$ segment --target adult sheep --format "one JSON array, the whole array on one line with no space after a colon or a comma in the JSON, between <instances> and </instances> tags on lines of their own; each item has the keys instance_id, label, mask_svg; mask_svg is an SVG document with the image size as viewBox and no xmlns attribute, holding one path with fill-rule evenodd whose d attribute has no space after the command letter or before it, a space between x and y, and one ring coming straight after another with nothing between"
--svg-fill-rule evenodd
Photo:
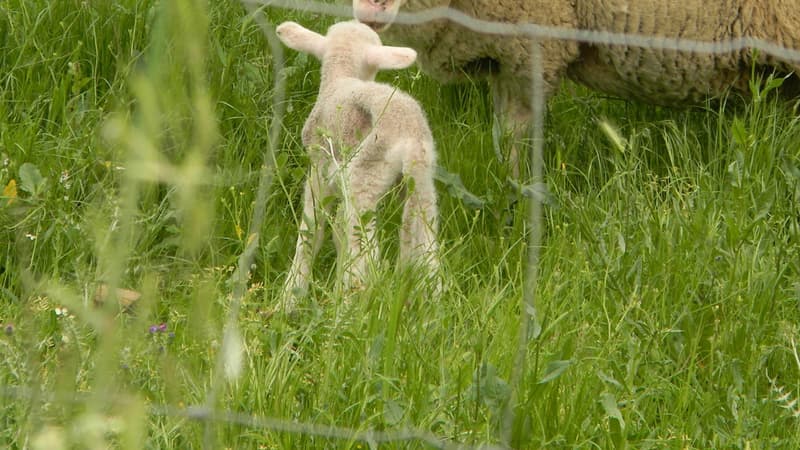
<instances>
[{"instance_id":1,"label":"adult sheep","mask_svg":"<svg viewBox=\"0 0 800 450\"><path fill-rule=\"evenodd\" d=\"M742 37L758 38L791 49L800 49L800 0L679 0L667 1L645 0L353 0L354 13L357 19L380 31L385 41L414 48L418 53L418 61L423 70L441 81L457 81L467 78L488 80L493 97L495 116L506 129L519 136L526 132L532 116L530 101L532 91L531 40L523 36L501 36L477 33L447 20L438 20L418 25L391 24L398 11L414 12L436 7L448 6L480 19L513 23L534 23L539 25L716 42ZM780 76L794 73L784 84L789 95L800 93L800 61L783 59L763 53L756 54L747 49L724 54L703 54L630 46L595 44L556 39L543 41L541 53L545 95L550 96L564 76L602 92L624 98L660 105L694 104L729 91L746 95L753 67L759 75L773 71Z\"/></svg>"}]
</instances>

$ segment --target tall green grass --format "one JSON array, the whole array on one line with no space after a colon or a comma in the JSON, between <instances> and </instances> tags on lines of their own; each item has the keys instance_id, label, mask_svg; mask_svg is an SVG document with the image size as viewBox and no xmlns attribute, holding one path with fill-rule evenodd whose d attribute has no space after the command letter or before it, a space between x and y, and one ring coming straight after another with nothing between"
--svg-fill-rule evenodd
<instances>
[{"instance_id":1,"label":"tall green grass","mask_svg":"<svg viewBox=\"0 0 800 450\"><path fill-rule=\"evenodd\" d=\"M371 287L345 296L335 289L333 243L324 245L309 297L287 318L278 308L280 287L292 256L301 187L307 163L298 135L318 89L318 63L290 52L284 68L288 93L280 149L268 159L269 127L275 112L273 58L261 29L238 2L146 1L101 2L9 0L0 5L0 295L0 446L14 448L365 448L372 445L362 432L413 429L467 445L498 444L515 352L525 264L526 207L509 210L508 170L493 157L490 109L484 85L442 86L413 70L380 75L421 99L434 130L441 164L483 202L477 209L455 184L440 184L444 294L434 300L419 288L415 274L391 270L401 202L393 195L381 210L381 241L389 259ZM800 121L797 106L758 89L755 101L684 110L663 109L604 98L568 83L550 103L546 134L546 178L550 189L536 298L542 333L529 341L528 364L516 399L512 446L520 448L796 448L800 443L800 359L796 347L800 330ZM223 346L224 319L231 309L238 258L246 246L263 164L274 166L260 239L238 319L243 345L241 372L224 378L215 364ZM333 19L266 9L272 23L290 18L321 30ZM130 309L119 308L116 287L142 294ZM428 448L430 443L411 439L380 445L387 448ZM218 416L202 409L219 379L225 380L214 404ZM343 427L354 432L349 439L336 438Z\"/></svg>"}]
</instances>

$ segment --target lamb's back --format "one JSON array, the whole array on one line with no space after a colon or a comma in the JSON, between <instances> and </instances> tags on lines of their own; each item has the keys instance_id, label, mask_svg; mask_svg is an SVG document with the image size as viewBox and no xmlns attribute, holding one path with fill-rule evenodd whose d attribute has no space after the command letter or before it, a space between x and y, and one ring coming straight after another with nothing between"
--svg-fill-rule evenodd
<instances>
[{"instance_id":1,"label":"lamb's back","mask_svg":"<svg viewBox=\"0 0 800 450\"><path fill-rule=\"evenodd\" d=\"M355 79L343 79L338 81L327 89L322 91L303 128L303 140L305 146L324 145L324 138L331 138L338 144L354 148L369 136L377 147L382 147L385 139L393 140L398 136L412 134L427 139L432 139L425 114L418 102L405 92L387 84L372 82L365 82Z\"/></svg>"}]
</instances>

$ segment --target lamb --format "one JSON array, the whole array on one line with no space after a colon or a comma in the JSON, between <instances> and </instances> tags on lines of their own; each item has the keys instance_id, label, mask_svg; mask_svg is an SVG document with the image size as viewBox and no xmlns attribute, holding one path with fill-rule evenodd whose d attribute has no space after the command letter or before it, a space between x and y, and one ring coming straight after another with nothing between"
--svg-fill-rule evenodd
<instances>
[{"instance_id":1,"label":"lamb","mask_svg":"<svg viewBox=\"0 0 800 450\"><path fill-rule=\"evenodd\" d=\"M480 19L513 23L534 23L540 25L717 42L740 37L758 38L787 48L800 50L800 4L795 0L690 0L668 1L644 0L353 0L355 18L376 28L387 41L411 47L418 51L420 68L442 81L457 81L467 78L488 80L495 110L495 123L518 137L525 133L532 118L530 100L532 92L531 40L523 36L496 36L474 32L449 21L439 20L419 25L392 24L399 10L410 12L448 6ZM793 96L800 93L800 61L745 51L714 55L618 45L602 45L563 40L547 40L542 42L541 59L546 97L552 94L562 78L567 77L607 94L666 106L692 104L730 92L747 96L753 66L759 76L774 72L780 76L787 76L784 93Z\"/></svg>"},{"instance_id":2,"label":"lamb","mask_svg":"<svg viewBox=\"0 0 800 450\"><path fill-rule=\"evenodd\" d=\"M438 209L433 177L436 157L433 137L423 110L413 98L394 87L373 81L380 69L403 69L414 63L417 52L408 48L383 46L377 34L366 25L352 21L333 24L325 37L294 22L284 22L275 29L281 41L290 48L313 55L321 61L321 83L318 98L302 129L302 140L309 153L311 168L304 186L303 209L294 258L284 286L284 297L291 307L295 299L307 291L313 261L323 239L325 218L330 216L332 194L341 197L345 231L341 231L338 264L345 288L361 288L365 283L370 263L378 260L379 251L375 238L375 218L365 216L375 211L380 198L402 177L413 180L407 187L400 235L399 262L404 265L420 264L430 276L438 271L437 250Z\"/></svg>"}]
</instances>

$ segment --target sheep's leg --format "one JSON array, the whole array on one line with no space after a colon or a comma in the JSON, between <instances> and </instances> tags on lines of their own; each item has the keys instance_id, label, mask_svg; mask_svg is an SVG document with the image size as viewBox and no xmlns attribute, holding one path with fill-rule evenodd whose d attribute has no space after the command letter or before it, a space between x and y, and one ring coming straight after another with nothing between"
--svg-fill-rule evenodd
<instances>
[{"instance_id":1,"label":"sheep's leg","mask_svg":"<svg viewBox=\"0 0 800 450\"><path fill-rule=\"evenodd\" d=\"M413 180L413 186L409 188L404 207L402 224L400 231L399 264L408 265L415 263L422 263L433 275L438 269L438 251L437 236L438 228L438 211L436 193L433 178L433 165L428 161L421 159L410 159L404 163L403 175ZM433 153L432 145L428 147L429 154Z\"/></svg>"},{"instance_id":2,"label":"sheep's leg","mask_svg":"<svg viewBox=\"0 0 800 450\"><path fill-rule=\"evenodd\" d=\"M340 260L342 271L343 283L346 289L359 289L363 287L367 277L370 264L376 263L380 256L379 248L376 239L376 221L374 215L379 200L393 182L393 176L396 172L390 171L387 163L371 164L360 164L353 162L346 179L348 185L342 187L343 193L343 204L346 240Z\"/></svg>"},{"instance_id":3,"label":"sheep's leg","mask_svg":"<svg viewBox=\"0 0 800 450\"><path fill-rule=\"evenodd\" d=\"M502 161L506 160L510 167L512 176L515 180L519 180L521 175L520 153L525 147L532 118L530 87L525 85L527 83L504 78L495 78L490 81L493 103L493 143L496 156ZM503 139L507 135L511 141L508 152L508 157L504 159L503 144Z\"/></svg>"},{"instance_id":4,"label":"sheep's leg","mask_svg":"<svg viewBox=\"0 0 800 450\"><path fill-rule=\"evenodd\" d=\"M330 207L331 202L327 200L333 193L331 188L325 181L318 167L312 166L305 184L303 199L303 209L299 229L295 253L290 270L284 285L284 298L286 302L286 307L290 310L297 297L302 296L307 292L314 258L319 250L324 237L324 232L326 212Z\"/></svg>"}]
</instances>

